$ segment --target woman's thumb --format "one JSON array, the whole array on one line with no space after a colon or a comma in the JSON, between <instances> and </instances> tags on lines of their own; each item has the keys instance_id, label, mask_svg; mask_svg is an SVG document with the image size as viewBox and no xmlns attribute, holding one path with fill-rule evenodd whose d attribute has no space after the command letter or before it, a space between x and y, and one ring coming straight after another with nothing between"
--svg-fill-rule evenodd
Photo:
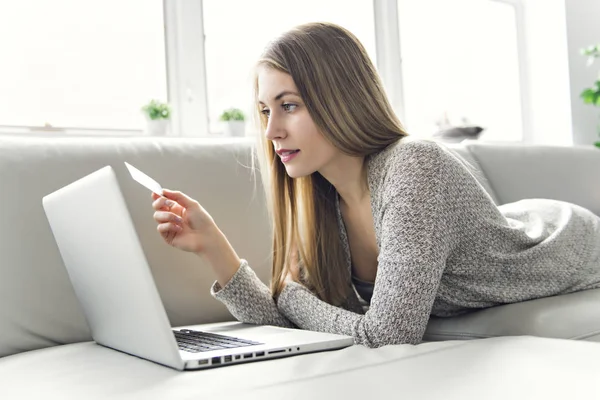
<instances>
[{"instance_id":1,"label":"woman's thumb","mask_svg":"<svg viewBox=\"0 0 600 400\"><path fill-rule=\"evenodd\" d=\"M194 200L183 193L179 191L174 191L167 189L163 189L163 193L164 197L168 198L168 199L176 201L179 204L185 208L187 208L194 204L195 202Z\"/></svg>"}]
</instances>

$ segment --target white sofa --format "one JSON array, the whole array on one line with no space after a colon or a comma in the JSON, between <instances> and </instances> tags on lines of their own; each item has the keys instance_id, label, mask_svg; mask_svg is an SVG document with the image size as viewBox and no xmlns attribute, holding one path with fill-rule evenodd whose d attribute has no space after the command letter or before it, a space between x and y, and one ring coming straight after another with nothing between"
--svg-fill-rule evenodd
<instances>
[{"instance_id":1,"label":"white sofa","mask_svg":"<svg viewBox=\"0 0 600 400\"><path fill-rule=\"evenodd\" d=\"M600 289L497 307L450 319L431 319L424 344L388 346L377 349L354 346L341 350L183 373L103 347L92 343L90 333L64 268L42 208L41 197L107 164L114 167L158 288L173 327L232 320L226 308L210 296L209 288L214 279L207 266L194 256L173 249L163 243L155 229L149 192L128 178L123 161L127 161L145 171L168 188L182 190L198 200L210 212L242 258L246 258L264 281L268 281L270 260L270 234L261 185L252 179L250 156L252 139L94 138L38 138L0 135L0 331L0 398L121 399L184 399L205 396L257 398L380 398L386 395L412 399L599 398L600 342ZM553 198L573 202L600 214L600 151L592 147L557 147L469 142L451 146L479 170L478 178L498 204L534 197Z\"/></svg>"}]
</instances>

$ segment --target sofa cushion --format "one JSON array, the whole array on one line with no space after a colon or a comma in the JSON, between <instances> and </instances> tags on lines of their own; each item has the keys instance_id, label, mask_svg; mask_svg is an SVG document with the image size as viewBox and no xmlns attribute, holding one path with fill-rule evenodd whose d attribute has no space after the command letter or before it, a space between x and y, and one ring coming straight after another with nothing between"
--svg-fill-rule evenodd
<instances>
[{"instance_id":1,"label":"sofa cushion","mask_svg":"<svg viewBox=\"0 0 600 400\"><path fill-rule=\"evenodd\" d=\"M483 309L459 316L448 318L432 317L428 325L424 340L428 341L487 338L501 336L530 335L551 338L571 339L600 342L600 289L592 289L583 291Z\"/></svg>"},{"instance_id":2,"label":"sofa cushion","mask_svg":"<svg viewBox=\"0 0 600 400\"><path fill-rule=\"evenodd\" d=\"M193 399L216 398L270 399L376 399L390 398L462 400L467 399L508 399L517 398L572 399L598 398L597 378L600 374L600 345L596 343L530 337L526 336L430 343L415 345L398 345L372 349L361 346L353 346L344 349L197 371L181 372L91 343L72 344L23 353L0 359L0 377L3 398L45 399L49 398L94 400L99 399Z\"/></svg>"}]
</instances>

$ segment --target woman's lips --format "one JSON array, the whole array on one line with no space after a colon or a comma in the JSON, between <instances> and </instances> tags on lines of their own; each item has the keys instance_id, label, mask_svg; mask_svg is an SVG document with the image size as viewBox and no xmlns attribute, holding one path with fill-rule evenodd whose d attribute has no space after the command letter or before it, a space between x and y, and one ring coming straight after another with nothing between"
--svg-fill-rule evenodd
<instances>
[{"instance_id":1,"label":"woman's lips","mask_svg":"<svg viewBox=\"0 0 600 400\"><path fill-rule=\"evenodd\" d=\"M297 151L285 153L280 155L281 161L284 163L286 163L290 161L294 158L299 154L300 150L297 150Z\"/></svg>"}]
</instances>

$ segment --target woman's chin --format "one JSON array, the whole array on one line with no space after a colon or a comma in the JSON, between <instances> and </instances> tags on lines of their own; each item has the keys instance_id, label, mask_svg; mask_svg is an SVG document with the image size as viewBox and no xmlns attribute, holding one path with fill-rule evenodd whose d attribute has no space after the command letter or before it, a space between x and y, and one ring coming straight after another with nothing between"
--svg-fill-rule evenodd
<instances>
[{"instance_id":1,"label":"woman's chin","mask_svg":"<svg viewBox=\"0 0 600 400\"><path fill-rule=\"evenodd\" d=\"M286 171L289 177L294 178L292 179L299 178L309 175L309 173L306 173L306 171L295 168L292 166L286 166Z\"/></svg>"}]
</instances>

